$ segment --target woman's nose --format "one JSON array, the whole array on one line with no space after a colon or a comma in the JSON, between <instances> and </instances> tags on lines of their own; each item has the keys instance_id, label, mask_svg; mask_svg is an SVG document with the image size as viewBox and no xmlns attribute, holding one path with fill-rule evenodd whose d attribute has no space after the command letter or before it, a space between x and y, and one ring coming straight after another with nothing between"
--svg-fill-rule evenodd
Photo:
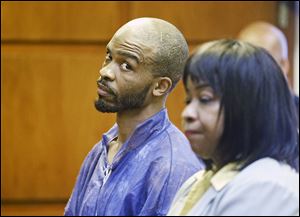
<instances>
[{"instance_id":1,"label":"woman's nose","mask_svg":"<svg viewBox=\"0 0 300 217\"><path fill-rule=\"evenodd\" d=\"M191 103L185 107L182 113L182 117L183 121L187 122L188 123L195 121L197 118L197 114L195 105L192 103Z\"/></svg>"}]
</instances>

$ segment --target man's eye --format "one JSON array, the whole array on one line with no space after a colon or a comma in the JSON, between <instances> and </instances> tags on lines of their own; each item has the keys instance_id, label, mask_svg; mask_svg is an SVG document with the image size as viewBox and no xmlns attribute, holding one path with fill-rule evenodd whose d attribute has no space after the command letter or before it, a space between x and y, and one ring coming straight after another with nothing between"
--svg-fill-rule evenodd
<instances>
[{"instance_id":1,"label":"man's eye","mask_svg":"<svg viewBox=\"0 0 300 217\"><path fill-rule=\"evenodd\" d=\"M121 69L127 71L132 70L132 67L127 63L125 62L121 64Z\"/></svg>"},{"instance_id":2,"label":"man's eye","mask_svg":"<svg viewBox=\"0 0 300 217\"><path fill-rule=\"evenodd\" d=\"M104 60L102 64L102 67L106 66L106 65L112 61L112 55L111 57L110 53L107 52L107 53Z\"/></svg>"},{"instance_id":3,"label":"man's eye","mask_svg":"<svg viewBox=\"0 0 300 217\"><path fill-rule=\"evenodd\" d=\"M110 54L108 53L107 52L105 59L105 61L109 61L113 59L112 58Z\"/></svg>"}]
</instances>

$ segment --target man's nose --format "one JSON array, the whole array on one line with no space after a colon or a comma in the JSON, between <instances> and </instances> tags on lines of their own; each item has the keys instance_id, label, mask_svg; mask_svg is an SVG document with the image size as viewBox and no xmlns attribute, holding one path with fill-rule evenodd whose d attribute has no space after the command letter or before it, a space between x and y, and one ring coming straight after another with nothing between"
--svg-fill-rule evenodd
<instances>
[{"instance_id":1,"label":"man's nose","mask_svg":"<svg viewBox=\"0 0 300 217\"><path fill-rule=\"evenodd\" d=\"M115 73L113 71L112 66L109 65L111 64L107 65L101 68L99 72L100 74L99 80L102 79L111 81L115 80Z\"/></svg>"}]
</instances>

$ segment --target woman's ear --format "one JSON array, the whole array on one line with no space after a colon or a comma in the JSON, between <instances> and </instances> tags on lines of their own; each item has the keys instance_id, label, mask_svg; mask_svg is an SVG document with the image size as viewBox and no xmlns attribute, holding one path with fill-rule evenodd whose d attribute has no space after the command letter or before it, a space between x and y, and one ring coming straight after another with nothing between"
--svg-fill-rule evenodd
<instances>
[{"instance_id":1,"label":"woman's ear","mask_svg":"<svg viewBox=\"0 0 300 217\"><path fill-rule=\"evenodd\" d=\"M170 90L172 86L172 80L168 77L159 77L154 84L155 85L152 93L153 93L154 96L162 96L167 94Z\"/></svg>"}]
</instances>

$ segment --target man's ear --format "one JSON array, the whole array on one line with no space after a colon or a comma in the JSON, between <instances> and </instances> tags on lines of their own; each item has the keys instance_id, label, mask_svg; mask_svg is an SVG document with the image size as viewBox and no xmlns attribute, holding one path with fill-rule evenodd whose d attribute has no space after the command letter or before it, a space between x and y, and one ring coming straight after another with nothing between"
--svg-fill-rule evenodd
<instances>
[{"instance_id":1,"label":"man's ear","mask_svg":"<svg viewBox=\"0 0 300 217\"><path fill-rule=\"evenodd\" d=\"M157 78L154 84L154 88L152 93L153 93L154 96L162 96L167 94L170 90L172 86L172 80L168 77L160 77L158 78Z\"/></svg>"}]
</instances>

